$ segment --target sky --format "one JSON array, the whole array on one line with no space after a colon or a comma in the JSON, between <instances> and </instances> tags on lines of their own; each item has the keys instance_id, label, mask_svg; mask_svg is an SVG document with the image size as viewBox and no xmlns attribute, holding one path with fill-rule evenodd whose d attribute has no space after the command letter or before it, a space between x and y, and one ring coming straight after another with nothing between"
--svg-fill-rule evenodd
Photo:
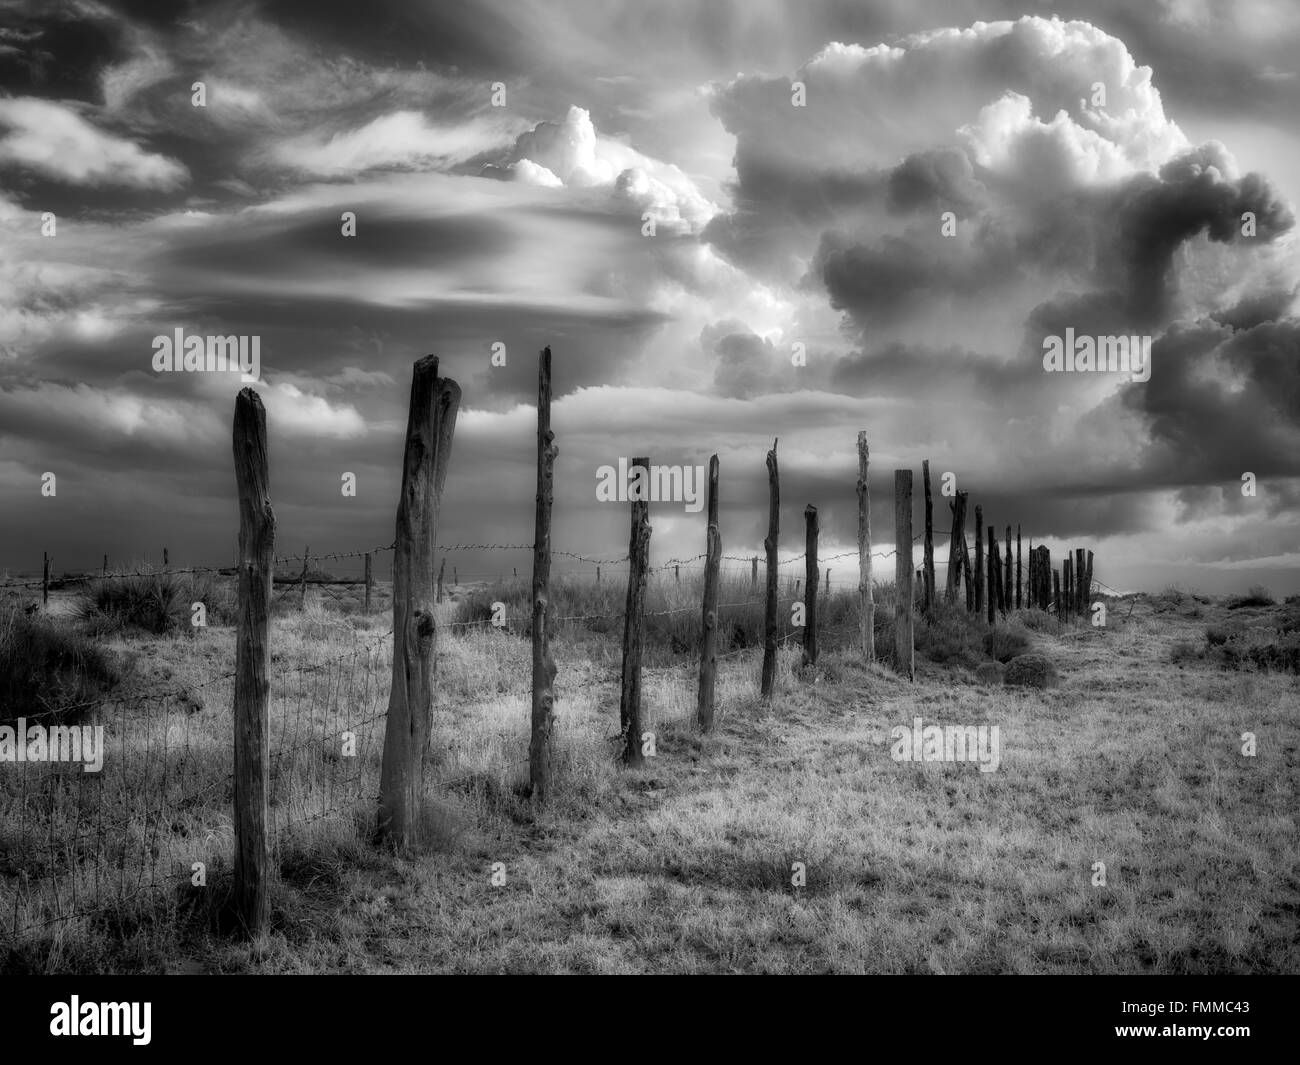
<instances>
[{"instance_id":1,"label":"sky","mask_svg":"<svg viewBox=\"0 0 1300 1065\"><path fill-rule=\"evenodd\" d=\"M628 505L596 498L600 467L643 454L656 464L700 466L719 454L723 552L761 555L767 520L766 450L779 438L783 557L803 551L803 506L819 506L823 557L856 547L856 434L869 434L874 541L893 544L893 470L930 464L937 494L944 473L1000 531L1009 522L1035 543L1095 551L1095 577L1119 591L1180 586L1222 595L1261 582L1279 594L1300 592L1300 330L1295 205L1300 199L1300 8L1287 0L1100 0L1058 5L990 0L564 2L560 0L184 3L0 0L0 572L33 573L48 550L59 572L159 560L165 545L174 565L230 565L239 530L230 436L239 374L156 371L155 336L258 336L279 555L354 551L392 543L412 363L431 352L463 390L437 538L445 544L531 543L535 484L537 351L553 348L556 464L553 546L586 557L627 554ZM1069 336L1149 336L1151 375L1045 371L1044 339ZM706 517L676 501L651 504L651 562L703 552ZM448 559L464 578L529 571L529 553L457 550ZM855 559L833 562L833 580L854 581ZM949 527L947 501L935 498L936 526Z\"/></svg>"}]
</instances>

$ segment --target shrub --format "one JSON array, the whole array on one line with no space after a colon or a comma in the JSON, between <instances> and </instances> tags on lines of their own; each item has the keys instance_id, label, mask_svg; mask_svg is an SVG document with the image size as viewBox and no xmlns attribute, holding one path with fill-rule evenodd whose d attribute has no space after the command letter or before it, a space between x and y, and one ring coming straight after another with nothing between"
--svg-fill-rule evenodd
<instances>
[{"instance_id":1,"label":"shrub","mask_svg":"<svg viewBox=\"0 0 1300 1065\"><path fill-rule=\"evenodd\" d=\"M176 573L147 569L134 575L93 580L74 606L77 616L101 632L135 628L157 635L173 632L193 633L191 605L201 601L206 607L208 624L229 624L235 621L234 592L230 587L220 584L210 574Z\"/></svg>"},{"instance_id":2,"label":"shrub","mask_svg":"<svg viewBox=\"0 0 1300 1065\"><path fill-rule=\"evenodd\" d=\"M81 632L60 627L46 617L39 615L26 616L13 609L6 618L0 618L0 721L13 722L17 717L48 713L55 722L74 717L95 701L100 693L116 684L121 677L107 654Z\"/></svg>"},{"instance_id":3,"label":"shrub","mask_svg":"<svg viewBox=\"0 0 1300 1065\"><path fill-rule=\"evenodd\" d=\"M976 681L983 686L1001 686L1005 681L1005 668L1000 662L991 661L981 663L976 669Z\"/></svg>"},{"instance_id":4,"label":"shrub","mask_svg":"<svg viewBox=\"0 0 1300 1065\"><path fill-rule=\"evenodd\" d=\"M1007 685L1043 688L1055 686L1060 680L1052 662L1040 653L1032 652L1015 657L1007 664L1004 677Z\"/></svg>"},{"instance_id":5,"label":"shrub","mask_svg":"<svg viewBox=\"0 0 1300 1065\"><path fill-rule=\"evenodd\" d=\"M1181 640L1173 645L1170 652L1170 661L1175 664L1182 664L1187 661L1196 660L1202 658L1202 653L1191 641Z\"/></svg>"},{"instance_id":6,"label":"shrub","mask_svg":"<svg viewBox=\"0 0 1300 1065\"><path fill-rule=\"evenodd\" d=\"M1207 628L1205 636L1207 644L1212 647L1222 646L1235 636L1240 634L1239 630L1225 626L1213 625Z\"/></svg>"},{"instance_id":7,"label":"shrub","mask_svg":"<svg viewBox=\"0 0 1300 1065\"><path fill-rule=\"evenodd\" d=\"M1028 632L1022 623L1014 619L1008 622L1000 622L984 634L982 640L983 649L992 658L999 662L1005 663L1029 650L1031 642Z\"/></svg>"},{"instance_id":8,"label":"shrub","mask_svg":"<svg viewBox=\"0 0 1300 1065\"><path fill-rule=\"evenodd\" d=\"M1237 609L1247 607L1261 607L1274 605L1275 601L1268 589L1262 585L1253 585L1245 595L1230 598L1226 605L1228 609Z\"/></svg>"}]
</instances>

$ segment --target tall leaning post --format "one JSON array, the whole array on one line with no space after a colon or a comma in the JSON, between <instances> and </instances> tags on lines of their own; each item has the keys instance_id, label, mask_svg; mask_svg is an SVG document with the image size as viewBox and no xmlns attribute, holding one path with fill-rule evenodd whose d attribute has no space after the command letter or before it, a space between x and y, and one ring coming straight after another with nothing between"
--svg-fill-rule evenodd
<instances>
[{"instance_id":1,"label":"tall leaning post","mask_svg":"<svg viewBox=\"0 0 1300 1065\"><path fill-rule=\"evenodd\" d=\"M551 563L551 519L553 500L553 470L558 451L551 428L552 354L549 345L539 353L537 421L537 465L532 590L532 688L531 731L529 753L531 800L535 809L540 809L547 801L551 789L552 739L554 720L554 683L557 670L550 648L549 582Z\"/></svg>"},{"instance_id":2,"label":"tall leaning post","mask_svg":"<svg viewBox=\"0 0 1300 1065\"><path fill-rule=\"evenodd\" d=\"M913 604L912 537L912 489L913 473L911 469L897 469L895 475L896 577L895 582L895 652L898 670L910 680L914 680Z\"/></svg>"},{"instance_id":3,"label":"tall leaning post","mask_svg":"<svg viewBox=\"0 0 1300 1065\"><path fill-rule=\"evenodd\" d=\"M1001 586L997 555L998 549L996 531L990 522L987 530L988 536L987 574L988 578L987 617L988 625L994 625Z\"/></svg>"},{"instance_id":4,"label":"tall leaning post","mask_svg":"<svg viewBox=\"0 0 1300 1065\"><path fill-rule=\"evenodd\" d=\"M975 524L974 537L975 543L974 592L974 608L977 615L983 612L984 606L985 580L983 538L983 514L982 505L977 504L975 508Z\"/></svg>"},{"instance_id":5,"label":"tall leaning post","mask_svg":"<svg viewBox=\"0 0 1300 1065\"><path fill-rule=\"evenodd\" d=\"M857 438L859 470L857 484L858 514L859 591L860 643L865 662L870 663L875 661L874 633L874 620L875 610L872 568L869 480L869 451L866 431L860 431Z\"/></svg>"},{"instance_id":6,"label":"tall leaning post","mask_svg":"<svg viewBox=\"0 0 1300 1065\"><path fill-rule=\"evenodd\" d=\"M429 755L436 652L436 621L433 564L441 497L446 478L461 391L456 381L438 376L439 359L428 354L413 365L401 489L397 511L393 566L393 668L382 759L378 826L381 835L399 848L406 848L418 838L425 766Z\"/></svg>"},{"instance_id":7,"label":"tall leaning post","mask_svg":"<svg viewBox=\"0 0 1300 1065\"><path fill-rule=\"evenodd\" d=\"M269 496L269 474L265 409L256 391L245 387L236 399L233 433L233 450L240 515L235 683L234 688L234 901L236 918L252 937L265 931L270 916L267 884L271 863L270 841L267 833L269 781L268 722L270 648L268 636L272 593L275 520Z\"/></svg>"},{"instance_id":8,"label":"tall leaning post","mask_svg":"<svg viewBox=\"0 0 1300 1065\"><path fill-rule=\"evenodd\" d=\"M625 765L634 766L643 763L641 725L641 671L644 640L644 609L651 528L648 519L648 491L644 486L631 501L631 528L629 550L629 574L626 600L621 682L620 719L623 742L622 759ZM649 457L637 457L632 460L634 485L649 486ZM639 477L634 472L639 466L643 471Z\"/></svg>"},{"instance_id":9,"label":"tall leaning post","mask_svg":"<svg viewBox=\"0 0 1300 1065\"><path fill-rule=\"evenodd\" d=\"M930 464L928 458L922 462L924 502L924 551L923 555L925 608L927 616L933 616L936 595L935 590L935 570L933 536L933 511L931 489Z\"/></svg>"},{"instance_id":10,"label":"tall leaning post","mask_svg":"<svg viewBox=\"0 0 1300 1065\"><path fill-rule=\"evenodd\" d=\"M1004 565L1002 571L1004 580L1000 605L1000 611L1004 615L1013 608L1014 582L1011 527L1009 523L1006 528Z\"/></svg>"},{"instance_id":11,"label":"tall leaning post","mask_svg":"<svg viewBox=\"0 0 1300 1065\"><path fill-rule=\"evenodd\" d=\"M809 504L805 509L806 538L805 571L806 585L804 599L805 608L802 663L804 667L815 665L818 656L817 639L817 601L819 574L818 559L819 520L816 506Z\"/></svg>"},{"instance_id":12,"label":"tall leaning post","mask_svg":"<svg viewBox=\"0 0 1300 1065\"><path fill-rule=\"evenodd\" d=\"M714 453L709 462L706 550L702 614L700 665L697 705L697 722L702 732L707 732L713 727L716 680L716 656L718 621L718 600L720 577L721 543L718 513L719 457Z\"/></svg>"},{"instance_id":13,"label":"tall leaning post","mask_svg":"<svg viewBox=\"0 0 1300 1065\"><path fill-rule=\"evenodd\" d=\"M764 615L764 651L761 675L760 698L767 698L771 695L775 678L777 651L778 580L777 554L779 533L779 474L776 449L778 441L774 439L773 447L767 454L766 459L769 481L769 514L768 533L764 543L766 555L766 597Z\"/></svg>"}]
</instances>

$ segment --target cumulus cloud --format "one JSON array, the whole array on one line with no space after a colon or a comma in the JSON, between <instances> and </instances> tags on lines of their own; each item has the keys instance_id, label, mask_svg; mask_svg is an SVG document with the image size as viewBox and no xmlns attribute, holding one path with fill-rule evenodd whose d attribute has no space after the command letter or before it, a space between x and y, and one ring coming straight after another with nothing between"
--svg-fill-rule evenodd
<instances>
[{"instance_id":1,"label":"cumulus cloud","mask_svg":"<svg viewBox=\"0 0 1300 1065\"><path fill-rule=\"evenodd\" d=\"M508 165L517 181L551 187L611 189L617 197L654 216L656 223L681 231L698 231L713 217L716 209L678 167L650 158L618 141L597 134L588 111L574 105L561 123L543 122L518 137Z\"/></svg>"},{"instance_id":2,"label":"cumulus cloud","mask_svg":"<svg viewBox=\"0 0 1300 1065\"><path fill-rule=\"evenodd\" d=\"M34 97L0 99L0 127L6 131L0 137L0 163L31 169L68 184L87 186L113 185L170 191L188 182L190 172L177 160L145 151L135 143L99 129L66 105Z\"/></svg>"}]
</instances>

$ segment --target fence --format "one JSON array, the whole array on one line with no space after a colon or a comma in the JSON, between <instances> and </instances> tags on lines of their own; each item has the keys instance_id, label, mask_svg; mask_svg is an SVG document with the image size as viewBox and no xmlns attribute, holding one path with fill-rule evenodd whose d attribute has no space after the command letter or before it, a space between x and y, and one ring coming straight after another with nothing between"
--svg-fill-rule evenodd
<instances>
[{"instance_id":1,"label":"fence","mask_svg":"<svg viewBox=\"0 0 1300 1065\"><path fill-rule=\"evenodd\" d=\"M164 548L166 578L189 576L239 580L236 669L164 690L119 692L81 706L60 706L25 716L24 723L102 727L105 774L28 760L0 778L0 919L13 939L77 919L95 920L137 898L169 891L180 906L234 855L233 890L239 924L253 931L266 925L265 887L298 831L332 817L386 829L398 843L411 842L414 807L430 789L483 786L494 774L527 767L527 788L539 808L550 790L557 664L549 641L576 624L623 625L618 748L625 763L640 762L649 718L642 717L640 681L646 621L687 613L700 618L697 652L698 676L690 665L674 667L674 681L695 690L690 718L705 732L713 726L719 662L734 673L759 642L728 649L729 625L741 611L763 610L761 696L770 697L776 649L798 637L804 667L815 666L829 615L832 563L856 557L860 580L842 584L856 610L843 611L837 635L874 660L876 591L872 560L895 557L893 666L912 677L912 616L936 610L935 566L947 566L945 596L955 604L966 581L966 609L989 619L1022 605L1068 618L1088 612L1094 555L1079 549L1056 571L1044 546L1030 546L1026 581L1018 526L1013 557L1009 524L1002 551L989 523L987 568L983 561L982 507L976 506L975 565L965 536L966 491L951 496L952 531L934 530L929 461L923 462L924 528L912 536L911 470L895 470L895 545L884 550L871 545L867 437L859 434L858 549L821 557L817 509L806 508L805 552L780 561L777 441L768 453L770 517L765 580L760 582L759 557L723 554L717 504L720 475L716 456L711 459L705 552L650 566L643 505L634 500L630 550L623 556L595 557L551 548L549 348L539 366L538 509L534 543L437 543L437 507L454 425L454 403L439 425L418 393L444 395L456 386L437 377L437 361L421 360L414 388L402 502L414 499L393 544L357 551L272 558L268 539L259 558L250 555L243 538L257 531L243 513L240 565L173 567ZM439 628L496 640L504 632L523 636L525 616L532 639L531 721L522 713L499 730L440 725L439 714L456 715L435 669ZM454 621L443 602L446 559L466 550L534 553L529 611L510 617ZM628 593L623 608L575 615L552 612L551 557L567 560L612 587L626 566ZM292 656L280 657L268 637L272 596L307 612L307 591L356 607L338 588L365 589L355 625L312 614ZM9 582L0 589L49 592L151 578L158 571L102 572L52 578L46 552L41 579ZM393 629L374 631L374 557L394 552ZM654 611L645 607L645 583L670 580L680 604ZM311 572L311 566L342 560L364 561L364 576L352 579ZM394 691L393 677L410 677L413 669L429 676L425 688ZM925 558L913 586L913 545L919 541ZM934 540L949 538L949 560L935 559ZM254 468L244 504L261 500ZM802 579L790 570L782 596L780 569L803 563ZM732 595L718 603L724 568ZM433 551L443 556L434 588ZM393 734L414 739L395 751ZM232 705L235 715L202 712ZM690 601L698 575L703 597ZM416 566L401 556L422 551Z\"/></svg>"}]
</instances>

